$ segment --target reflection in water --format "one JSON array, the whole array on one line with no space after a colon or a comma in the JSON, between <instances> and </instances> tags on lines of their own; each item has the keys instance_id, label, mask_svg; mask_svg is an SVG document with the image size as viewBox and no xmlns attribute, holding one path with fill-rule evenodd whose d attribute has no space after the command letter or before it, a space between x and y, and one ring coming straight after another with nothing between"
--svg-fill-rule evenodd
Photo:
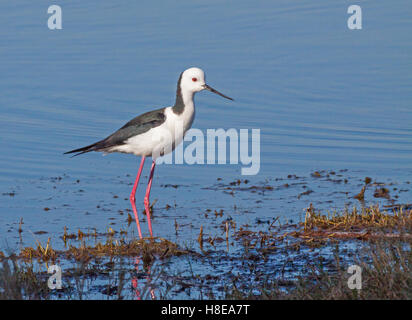
<instances>
[{"instance_id":1,"label":"reflection in water","mask_svg":"<svg viewBox=\"0 0 412 320\"><path fill-rule=\"evenodd\" d=\"M151 299L154 300L156 299L155 291L152 287L151 280L152 282L151 273L151 265L146 265L143 261L142 264L142 272L140 272L140 266L141 258L136 257L135 260L135 265L136 275L132 280L132 286L135 292L135 296L137 300L145 299L146 290L149 290ZM138 279L141 278L141 273L145 273L146 283L142 285L139 288L139 284Z\"/></svg>"}]
</instances>

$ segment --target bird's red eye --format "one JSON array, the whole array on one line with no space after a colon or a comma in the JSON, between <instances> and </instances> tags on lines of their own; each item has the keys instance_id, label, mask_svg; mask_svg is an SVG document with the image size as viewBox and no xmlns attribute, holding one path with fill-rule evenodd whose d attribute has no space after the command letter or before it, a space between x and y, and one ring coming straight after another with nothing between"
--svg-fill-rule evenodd
<instances>
[{"instance_id":1,"label":"bird's red eye","mask_svg":"<svg viewBox=\"0 0 412 320\"><path fill-rule=\"evenodd\" d=\"M192 81L195 82L197 81L197 78L193 77L195 78L192 78Z\"/></svg>"}]
</instances>

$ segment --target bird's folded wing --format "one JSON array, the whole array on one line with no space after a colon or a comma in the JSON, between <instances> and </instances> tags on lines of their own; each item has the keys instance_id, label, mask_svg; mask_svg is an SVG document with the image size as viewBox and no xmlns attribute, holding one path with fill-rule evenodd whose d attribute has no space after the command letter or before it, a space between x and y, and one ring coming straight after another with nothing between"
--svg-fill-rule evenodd
<instances>
[{"instance_id":1,"label":"bird's folded wing","mask_svg":"<svg viewBox=\"0 0 412 320\"><path fill-rule=\"evenodd\" d=\"M77 153L73 156L77 156L88 152L95 151L111 152L111 148L122 145L130 138L145 133L151 129L161 125L166 119L165 112L164 114L165 109L164 108L152 111L143 114L133 119L127 123L121 128L111 135L106 138L88 146L66 152L65 154Z\"/></svg>"},{"instance_id":2,"label":"bird's folded wing","mask_svg":"<svg viewBox=\"0 0 412 320\"><path fill-rule=\"evenodd\" d=\"M99 149L102 149L123 144L130 138L144 133L151 129L161 125L166 119L164 112L164 108L156 110L147 112L133 119L127 123L113 134L98 143Z\"/></svg>"}]
</instances>

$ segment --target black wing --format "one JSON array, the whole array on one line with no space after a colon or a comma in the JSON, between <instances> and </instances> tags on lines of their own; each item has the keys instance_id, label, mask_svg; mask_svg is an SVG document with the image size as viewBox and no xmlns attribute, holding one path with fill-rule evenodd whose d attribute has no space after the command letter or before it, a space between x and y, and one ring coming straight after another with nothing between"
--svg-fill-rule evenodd
<instances>
[{"instance_id":1,"label":"black wing","mask_svg":"<svg viewBox=\"0 0 412 320\"><path fill-rule=\"evenodd\" d=\"M133 119L127 123L113 134L102 140L88 146L66 152L63 154L78 153L73 156L75 156L89 152L94 151L107 151L112 147L122 145L130 138L137 135L144 133L148 131L152 128L156 127L162 124L166 119L164 112L165 108L147 112Z\"/></svg>"}]
</instances>

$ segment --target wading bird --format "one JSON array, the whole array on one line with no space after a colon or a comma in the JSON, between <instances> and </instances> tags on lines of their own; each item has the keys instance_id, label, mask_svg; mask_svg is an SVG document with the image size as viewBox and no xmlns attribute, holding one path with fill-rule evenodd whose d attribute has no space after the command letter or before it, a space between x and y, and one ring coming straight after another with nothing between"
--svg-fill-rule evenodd
<instances>
[{"instance_id":1,"label":"wading bird","mask_svg":"<svg viewBox=\"0 0 412 320\"><path fill-rule=\"evenodd\" d=\"M187 130L191 127L195 113L194 97L195 93L204 90L208 90L232 101L233 99L219 92L206 84L204 71L194 67L188 69L181 73L177 85L176 100L174 106L166 107L145 113L131 120L118 130L106 138L102 140L85 147L66 152L65 154L76 153L74 156L93 151L108 153L116 152L133 154L141 157L140 166L130 195L130 199L132 206L137 226L139 237L142 238L142 234L135 202L135 194L146 157L152 157L152 163L144 200L144 205L148 222L148 227L152 238L153 236L150 214L150 204L149 199L155 166L156 157L172 152L177 145L182 141ZM180 125L182 129L177 128Z\"/></svg>"}]
</instances>

